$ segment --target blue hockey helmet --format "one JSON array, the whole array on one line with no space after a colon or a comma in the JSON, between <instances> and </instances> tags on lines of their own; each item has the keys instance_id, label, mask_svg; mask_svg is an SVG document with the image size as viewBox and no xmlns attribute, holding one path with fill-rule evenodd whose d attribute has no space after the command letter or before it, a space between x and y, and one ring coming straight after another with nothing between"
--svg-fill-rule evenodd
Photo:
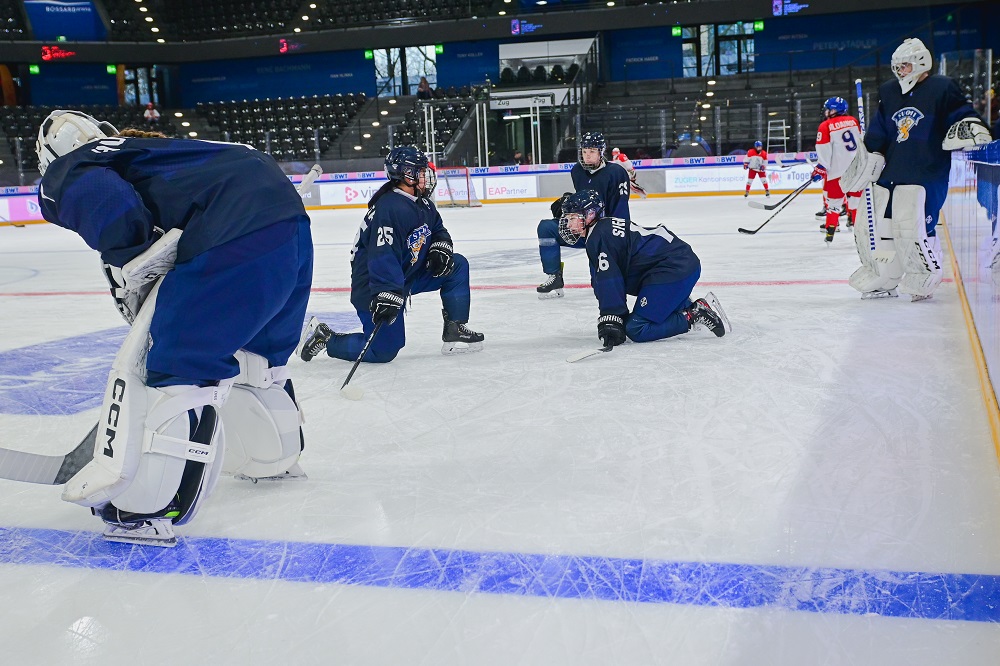
<instances>
[{"instance_id":1,"label":"blue hockey helmet","mask_svg":"<svg viewBox=\"0 0 1000 666\"><path fill-rule=\"evenodd\" d=\"M422 172L425 179L425 186L417 192L418 196L425 196L433 190L436 183L433 169L426 155L414 146L399 146L391 150L386 158L384 166L387 177L391 181L395 181L419 188L418 184Z\"/></svg>"},{"instance_id":2,"label":"blue hockey helmet","mask_svg":"<svg viewBox=\"0 0 1000 666\"><path fill-rule=\"evenodd\" d=\"M587 189L579 191L566 198L562 205L562 215L559 221L559 233L562 240L571 245L575 244L585 236L586 230L595 221L604 215L604 202L596 191ZM582 219L582 224L578 223L577 218ZM594 213L594 217L590 219L590 213Z\"/></svg>"},{"instance_id":3,"label":"blue hockey helmet","mask_svg":"<svg viewBox=\"0 0 1000 666\"><path fill-rule=\"evenodd\" d=\"M754 142L754 148L758 150L760 150L763 146L762 142L758 140Z\"/></svg>"},{"instance_id":4,"label":"blue hockey helmet","mask_svg":"<svg viewBox=\"0 0 1000 666\"><path fill-rule=\"evenodd\" d=\"M828 99L824 102L823 107L825 111L832 112L828 114L833 116L846 114L848 110L848 102L841 97L837 96Z\"/></svg>"},{"instance_id":5,"label":"blue hockey helmet","mask_svg":"<svg viewBox=\"0 0 1000 666\"><path fill-rule=\"evenodd\" d=\"M586 169L592 171L600 168L605 160L605 155L607 143L603 133L595 131L587 131L582 134L579 141L579 149L578 162ZM588 162L583 159L583 149L597 149L599 156L597 163L592 163Z\"/></svg>"}]
</instances>

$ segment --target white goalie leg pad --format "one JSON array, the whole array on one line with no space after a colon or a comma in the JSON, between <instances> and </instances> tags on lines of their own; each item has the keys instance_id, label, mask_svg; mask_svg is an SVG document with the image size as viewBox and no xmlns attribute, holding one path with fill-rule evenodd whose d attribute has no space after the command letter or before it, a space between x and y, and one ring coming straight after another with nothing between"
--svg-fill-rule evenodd
<instances>
[{"instance_id":1,"label":"white goalie leg pad","mask_svg":"<svg viewBox=\"0 0 1000 666\"><path fill-rule=\"evenodd\" d=\"M893 215L891 219L893 231L904 274L899 284L899 291L919 297L929 297L943 280L943 264L939 239L926 237L925 208L925 191L923 187L915 185L900 185L895 187L893 194Z\"/></svg>"},{"instance_id":2,"label":"white goalie leg pad","mask_svg":"<svg viewBox=\"0 0 1000 666\"><path fill-rule=\"evenodd\" d=\"M62 495L63 500L89 507L101 507L112 502L119 510L132 513L153 513L165 508L177 493L188 461L201 462L209 473L222 445L221 428L216 429L200 442L191 441L189 409L199 416L204 407L224 403L226 387L171 387L160 389L147 387L145 363L148 347L149 327L159 286L157 282L113 363L102 407L93 460L67 482ZM198 496L181 497L184 507L189 509L197 504ZM200 475L211 481L213 474Z\"/></svg>"},{"instance_id":3,"label":"white goalie leg pad","mask_svg":"<svg viewBox=\"0 0 1000 666\"><path fill-rule=\"evenodd\" d=\"M241 350L235 355L240 364L240 374L236 379L228 400L221 410L221 416L226 428L227 448L223 468L224 473L255 478L272 477L284 474L297 462L301 451L301 413L296 403L283 387L290 376L287 366L268 368L266 358Z\"/></svg>"},{"instance_id":4,"label":"white goalie leg pad","mask_svg":"<svg viewBox=\"0 0 1000 666\"><path fill-rule=\"evenodd\" d=\"M849 280L850 286L863 293L892 290L896 287L902 274L902 270L888 222L884 216L889 197L889 193L887 189L877 185L873 185L863 191L854 228L855 243L862 266L853 273Z\"/></svg>"}]
</instances>

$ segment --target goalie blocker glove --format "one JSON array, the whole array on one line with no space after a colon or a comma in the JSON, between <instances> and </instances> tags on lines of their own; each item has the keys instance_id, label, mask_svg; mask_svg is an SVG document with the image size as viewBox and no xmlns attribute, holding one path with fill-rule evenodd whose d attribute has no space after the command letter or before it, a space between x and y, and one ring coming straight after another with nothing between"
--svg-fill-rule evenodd
<instances>
[{"instance_id":1,"label":"goalie blocker glove","mask_svg":"<svg viewBox=\"0 0 1000 666\"><path fill-rule=\"evenodd\" d=\"M432 244L428 251L427 268L433 277L437 278L446 276L451 274L455 267L453 255L453 248L451 244L445 241L437 241Z\"/></svg>"},{"instance_id":2,"label":"goalie blocker glove","mask_svg":"<svg viewBox=\"0 0 1000 666\"><path fill-rule=\"evenodd\" d=\"M625 325L623 317L618 315L601 315L598 321L598 336L603 342L606 347L613 347L624 343L626 339Z\"/></svg>"},{"instance_id":3,"label":"goalie blocker glove","mask_svg":"<svg viewBox=\"0 0 1000 666\"><path fill-rule=\"evenodd\" d=\"M391 325L396 319L403 305L404 299L402 295L394 292L384 291L377 294L372 300L370 304L370 309L372 313L372 319L375 324L383 323Z\"/></svg>"}]
</instances>

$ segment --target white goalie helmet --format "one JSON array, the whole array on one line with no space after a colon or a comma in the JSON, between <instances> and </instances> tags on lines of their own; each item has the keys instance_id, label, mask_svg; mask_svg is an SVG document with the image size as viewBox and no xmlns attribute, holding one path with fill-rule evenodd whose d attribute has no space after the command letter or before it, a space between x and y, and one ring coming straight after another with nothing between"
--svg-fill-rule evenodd
<instances>
[{"instance_id":1,"label":"white goalie helmet","mask_svg":"<svg viewBox=\"0 0 1000 666\"><path fill-rule=\"evenodd\" d=\"M907 38L893 53L891 59L891 67L901 86L903 94L908 93L917 83L921 75L931 70L932 64L932 55L919 38ZM900 74L900 69L906 64L910 64L912 68L906 75Z\"/></svg>"},{"instance_id":2,"label":"white goalie helmet","mask_svg":"<svg viewBox=\"0 0 1000 666\"><path fill-rule=\"evenodd\" d=\"M100 121L83 112L71 110L54 110L41 124L36 144L36 151L39 163L39 171L43 176L50 162L88 143L116 135L118 131L111 123Z\"/></svg>"}]
</instances>

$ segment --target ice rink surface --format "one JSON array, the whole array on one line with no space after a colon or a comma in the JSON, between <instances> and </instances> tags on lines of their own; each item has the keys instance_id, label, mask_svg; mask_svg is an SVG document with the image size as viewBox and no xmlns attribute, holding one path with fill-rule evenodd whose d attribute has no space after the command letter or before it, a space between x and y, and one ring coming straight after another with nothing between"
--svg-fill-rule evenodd
<instances>
[{"instance_id":1,"label":"ice rink surface","mask_svg":"<svg viewBox=\"0 0 1000 666\"><path fill-rule=\"evenodd\" d=\"M306 419L305 481L254 485L226 478L173 550L104 543L97 518L59 499L59 489L0 480L0 643L8 664L624 664L813 666L850 664L975 665L1000 664L1000 476L955 283L948 280L931 301L863 301L845 282L858 263L851 234L841 232L828 248L813 217L820 197L804 194L756 236L737 235L737 227L757 226L769 213L749 209L741 196L632 201L634 221L665 224L693 246L704 266L696 297L714 290L734 325L723 340L701 330L656 343L631 344L571 365L569 355L600 345L584 253L565 250L566 298L539 302L533 288L542 279L534 230L548 204L505 204L442 212L457 249L470 260L473 286L471 327L487 335L482 354L441 356L441 304L436 294L417 295L407 316L407 346L390 365L363 365L352 381L366 391L360 403L344 400L337 392L351 365L325 356L291 365ZM125 332L92 252L67 230L38 225L0 229L0 425L3 446L47 454L64 454L77 443L96 418L108 366ZM364 211L313 211L316 269L310 310L342 332L357 326L348 298L348 253Z\"/></svg>"}]
</instances>

